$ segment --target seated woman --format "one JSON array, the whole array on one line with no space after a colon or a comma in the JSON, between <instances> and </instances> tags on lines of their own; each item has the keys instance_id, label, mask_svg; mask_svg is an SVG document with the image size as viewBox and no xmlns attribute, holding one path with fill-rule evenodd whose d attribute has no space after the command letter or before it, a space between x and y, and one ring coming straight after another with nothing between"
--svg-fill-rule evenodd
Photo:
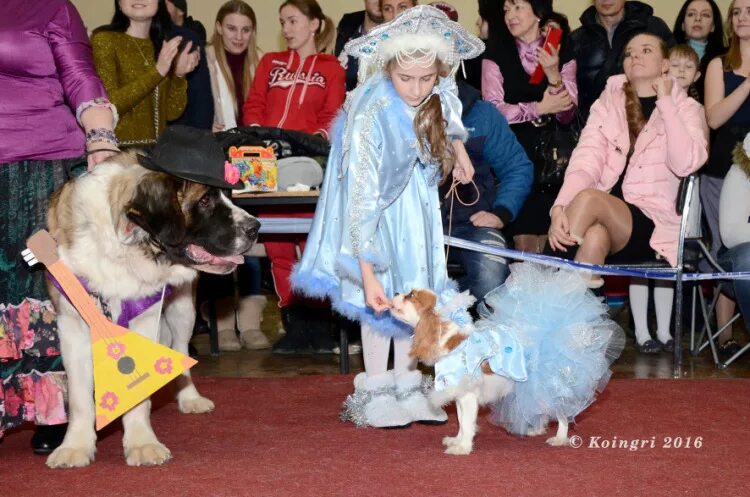
<instances>
[{"instance_id":1,"label":"seated woman","mask_svg":"<svg viewBox=\"0 0 750 497\"><path fill-rule=\"evenodd\" d=\"M720 255L719 263L726 271L735 272L750 271L750 134L748 134L742 143L738 143L733 152L733 163L724 180L721 191L719 209L719 222L721 239L727 250ZM746 324L750 322L750 280L744 279L736 279L731 282L735 298ZM725 350L719 349L721 359L725 361L731 358L744 347L733 341L731 349Z\"/></svg>"},{"instance_id":2,"label":"seated woman","mask_svg":"<svg viewBox=\"0 0 750 497\"><path fill-rule=\"evenodd\" d=\"M285 0L279 10L279 20L287 45L287 51L266 53L261 59L243 107L242 121L245 126L255 125L301 131L328 138L328 129L343 103L345 96L345 73L337 58L324 52L335 37L334 23L324 13L316 0ZM300 299L293 294L289 280L292 268L297 261L297 253L304 250L304 236L288 234L284 235L265 235L263 239L279 301L285 336L274 344L273 352L277 354L332 353L335 345L330 335L330 309L322 305ZM314 209L304 206L273 206L256 212L265 217L312 217Z\"/></svg>"},{"instance_id":3,"label":"seated woman","mask_svg":"<svg viewBox=\"0 0 750 497\"><path fill-rule=\"evenodd\" d=\"M626 46L623 64L625 74L610 77L603 93L591 108L591 113L568 167L564 183L551 211L549 243L553 255L574 257L576 261L598 264L640 261L660 257L675 265L681 217L674 208L681 178L699 169L706 162L708 130L702 107L666 74L669 67L667 46L662 39L649 33L634 37ZM639 349L671 348L671 337L660 337L659 341L649 340L638 344ZM593 277L591 287L600 287L603 283L600 277Z\"/></svg>"}]
</instances>

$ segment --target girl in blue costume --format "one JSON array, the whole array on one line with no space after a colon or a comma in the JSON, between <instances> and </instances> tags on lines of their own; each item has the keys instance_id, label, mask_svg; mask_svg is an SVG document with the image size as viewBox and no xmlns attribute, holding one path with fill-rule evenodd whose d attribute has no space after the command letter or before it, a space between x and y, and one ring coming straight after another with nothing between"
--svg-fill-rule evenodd
<instances>
[{"instance_id":1,"label":"girl in blue costume","mask_svg":"<svg viewBox=\"0 0 750 497\"><path fill-rule=\"evenodd\" d=\"M467 134L461 122L461 106L452 76L461 60L478 56L485 45L433 6L418 6L346 45L343 55L359 58L359 86L349 94L342 113L334 123L332 148L318 205L303 257L291 276L294 288L309 296L330 299L335 310L361 323L365 371L354 379L355 392L347 400L343 417L361 426L392 427L418 422L444 422L447 418L444 412L431 406L424 395L426 386L410 355L411 329L389 316L390 298L416 287L429 288L440 294L455 288L446 273L438 184L453 170L454 179L469 183L474 172L463 145ZM391 338L394 342L394 371L387 370Z\"/></svg>"}]
</instances>

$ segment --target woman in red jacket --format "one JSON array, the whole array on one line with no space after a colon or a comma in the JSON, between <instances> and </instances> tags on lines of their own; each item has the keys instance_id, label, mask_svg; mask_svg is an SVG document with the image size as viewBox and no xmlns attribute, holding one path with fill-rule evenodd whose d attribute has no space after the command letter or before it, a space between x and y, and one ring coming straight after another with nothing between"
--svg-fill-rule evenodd
<instances>
[{"instance_id":1,"label":"woman in red jacket","mask_svg":"<svg viewBox=\"0 0 750 497\"><path fill-rule=\"evenodd\" d=\"M335 30L332 20L325 16L316 0L286 0L280 7L279 18L288 49L283 52L267 53L259 63L253 83L243 107L243 124L296 130L320 135L328 140L328 129L343 103L345 95L345 71L334 56L326 53L333 45ZM326 310L301 307L293 297L289 279L292 267L297 262L297 247L304 248L304 238L297 235L277 235L264 237L265 248L272 265L272 271L286 336L273 346L273 353L288 354L311 352L331 353L334 346L328 327L330 320ZM313 217L314 208L304 211L297 207L284 209L274 208L272 212L263 212L263 216L296 217Z\"/></svg>"},{"instance_id":2,"label":"woman in red jacket","mask_svg":"<svg viewBox=\"0 0 750 497\"><path fill-rule=\"evenodd\" d=\"M332 42L335 32L333 22L323 14L316 0L286 0L280 8L280 20L282 31L288 47L287 51L267 53L261 60L257 68L254 82L244 104L243 113L243 122L245 126L254 125L303 131L312 134L317 133L328 139L328 128L343 102L345 95L345 73L335 56L323 52Z\"/></svg>"}]
</instances>

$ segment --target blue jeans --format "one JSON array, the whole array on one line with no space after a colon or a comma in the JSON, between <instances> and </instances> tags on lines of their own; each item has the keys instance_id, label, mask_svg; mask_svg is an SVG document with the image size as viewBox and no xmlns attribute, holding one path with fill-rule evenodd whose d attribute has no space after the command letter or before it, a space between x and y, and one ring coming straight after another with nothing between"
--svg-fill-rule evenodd
<instances>
[{"instance_id":1,"label":"blue jeans","mask_svg":"<svg viewBox=\"0 0 750 497\"><path fill-rule=\"evenodd\" d=\"M462 292L468 290L480 303L488 292L503 284L509 273L507 262L504 258L479 252L451 247L449 254L449 263L460 265L465 274L457 281ZM495 247L505 248L506 244L503 236L499 230L485 227L476 227L469 223L463 225L453 226L451 236Z\"/></svg>"},{"instance_id":2,"label":"blue jeans","mask_svg":"<svg viewBox=\"0 0 750 497\"><path fill-rule=\"evenodd\" d=\"M750 271L750 242L746 242L729 249L720 256L718 262L727 272L737 272ZM746 322L750 321L750 280L738 280L732 280L735 295L734 297Z\"/></svg>"}]
</instances>

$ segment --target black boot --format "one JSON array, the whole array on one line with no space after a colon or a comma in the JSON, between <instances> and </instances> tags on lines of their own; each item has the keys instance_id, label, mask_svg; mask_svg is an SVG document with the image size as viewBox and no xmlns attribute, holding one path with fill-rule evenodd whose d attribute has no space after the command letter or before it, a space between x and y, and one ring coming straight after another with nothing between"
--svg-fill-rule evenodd
<instances>
[{"instance_id":1,"label":"black boot","mask_svg":"<svg viewBox=\"0 0 750 497\"><path fill-rule=\"evenodd\" d=\"M62 444L67 428L68 424L59 424L57 425L37 425L35 432L31 439L31 446L34 453L41 455L48 455Z\"/></svg>"},{"instance_id":2,"label":"black boot","mask_svg":"<svg viewBox=\"0 0 750 497\"><path fill-rule=\"evenodd\" d=\"M331 329L333 322L333 318L330 309L325 308L321 309L309 309L310 322L309 339L314 354L332 354L336 344L332 336Z\"/></svg>"},{"instance_id":3,"label":"black boot","mask_svg":"<svg viewBox=\"0 0 750 497\"><path fill-rule=\"evenodd\" d=\"M304 309L298 306L288 306L281 309L282 324L287 333L272 346L272 353L282 355L307 354L311 354L312 350L310 342L309 332L307 328L309 323L306 323Z\"/></svg>"}]
</instances>

